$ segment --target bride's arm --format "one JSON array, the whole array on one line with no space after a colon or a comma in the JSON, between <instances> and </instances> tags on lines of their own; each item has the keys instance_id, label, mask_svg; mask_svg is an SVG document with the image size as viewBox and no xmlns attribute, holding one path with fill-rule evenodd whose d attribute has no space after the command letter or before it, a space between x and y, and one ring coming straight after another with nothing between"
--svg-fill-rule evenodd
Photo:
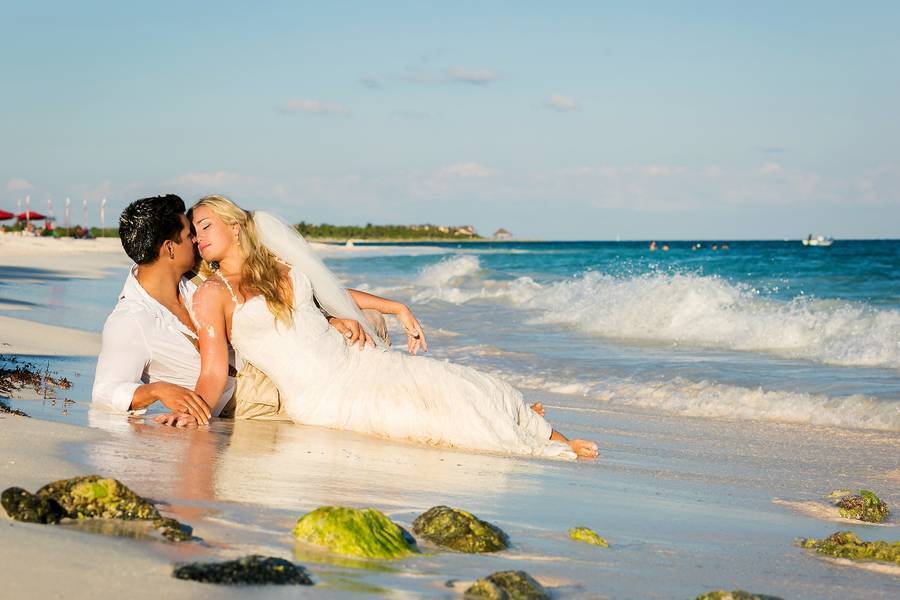
<instances>
[{"instance_id":1,"label":"bride's arm","mask_svg":"<svg viewBox=\"0 0 900 600\"><path fill-rule=\"evenodd\" d=\"M399 302L354 289L348 288L348 291L354 301L361 310L372 309L384 314L389 314L398 315L402 312L410 310L407 306Z\"/></svg>"},{"instance_id":2,"label":"bride's arm","mask_svg":"<svg viewBox=\"0 0 900 600\"><path fill-rule=\"evenodd\" d=\"M408 352L415 355L420 348L427 353L427 342L425 334L420 324L407 305L365 292L347 288L354 301L361 310L373 309L383 314L394 314L404 328L408 338Z\"/></svg>"},{"instance_id":3,"label":"bride's arm","mask_svg":"<svg viewBox=\"0 0 900 600\"><path fill-rule=\"evenodd\" d=\"M213 280L207 280L194 295L192 304L197 326L201 364L200 375L196 385L195 391L213 411L226 387L229 368L226 321L226 302L232 302L221 284Z\"/></svg>"}]
</instances>

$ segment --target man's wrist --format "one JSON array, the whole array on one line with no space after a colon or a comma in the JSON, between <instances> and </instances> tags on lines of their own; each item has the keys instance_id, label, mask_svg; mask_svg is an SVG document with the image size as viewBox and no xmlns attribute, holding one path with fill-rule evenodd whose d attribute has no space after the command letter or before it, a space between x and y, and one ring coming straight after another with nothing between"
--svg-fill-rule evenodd
<instances>
[{"instance_id":1,"label":"man's wrist","mask_svg":"<svg viewBox=\"0 0 900 600\"><path fill-rule=\"evenodd\" d=\"M146 408L155 402L158 398L157 392L159 382L154 382L152 383L143 384L135 390L131 404L130 410L140 410Z\"/></svg>"}]
</instances>

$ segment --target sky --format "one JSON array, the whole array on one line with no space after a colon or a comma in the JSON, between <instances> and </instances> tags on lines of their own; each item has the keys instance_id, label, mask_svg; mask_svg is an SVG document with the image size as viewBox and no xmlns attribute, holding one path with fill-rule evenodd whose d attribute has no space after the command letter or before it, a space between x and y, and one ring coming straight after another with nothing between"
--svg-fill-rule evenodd
<instances>
[{"instance_id":1,"label":"sky","mask_svg":"<svg viewBox=\"0 0 900 600\"><path fill-rule=\"evenodd\" d=\"M189 203L208 193L225 194L247 209L269 209L294 222L472 224L486 236L502 226L523 239L782 239L822 233L840 238L900 238L900 3L890 2L409 2L153 2L0 2L0 208L12 211L26 195L35 211L88 200L92 224L97 225L100 198L108 198L107 225L134 198L176 192Z\"/></svg>"}]
</instances>

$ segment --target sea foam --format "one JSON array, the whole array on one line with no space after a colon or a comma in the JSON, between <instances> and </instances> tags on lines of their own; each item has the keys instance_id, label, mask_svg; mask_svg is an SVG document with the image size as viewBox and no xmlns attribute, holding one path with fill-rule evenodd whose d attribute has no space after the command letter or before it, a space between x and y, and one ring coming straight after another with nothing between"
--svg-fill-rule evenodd
<instances>
[{"instance_id":1,"label":"sea foam","mask_svg":"<svg viewBox=\"0 0 900 600\"><path fill-rule=\"evenodd\" d=\"M662 381L650 382L610 377L592 381L567 381L535 373L519 373L506 370L494 370L496 374L517 387L585 397L589 404L630 406L658 410L682 416L782 422L890 431L900 431L900 402L881 399L859 394L839 397L817 394L782 391L722 384L708 381L693 381L679 377Z\"/></svg>"},{"instance_id":2,"label":"sea foam","mask_svg":"<svg viewBox=\"0 0 900 600\"><path fill-rule=\"evenodd\" d=\"M683 344L703 348L760 352L836 365L900 368L900 311L837 300L818 300L801 296L789 301L765 297L746 285L732 283L717 277L678 273L654 273L631 277L616 277L595 272L556 282L541 284L528 277L507 281L483 279L477 257L464 255L442 261L423 270L418 279L414 302L437 300L459 304L478 299L501 301L517 308L539 311L535 322L567 325L582 333L608 338L672 344Z\"/></svg>"}]
</instances>

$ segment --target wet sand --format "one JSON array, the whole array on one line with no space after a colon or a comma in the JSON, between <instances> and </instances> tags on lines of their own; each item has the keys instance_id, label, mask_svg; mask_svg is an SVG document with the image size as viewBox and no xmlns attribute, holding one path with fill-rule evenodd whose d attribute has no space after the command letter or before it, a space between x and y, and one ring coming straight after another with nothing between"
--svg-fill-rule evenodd
<instances>
[{"instance_id":1,"label":"wet sand","mask_svg":"<svg viewBox=\"0 0 900 600\"><path fill-rule=\"evenodd\" d=\"M604 455L599 461L570 463L473 453L406 444L347 433L274 422L215 422L208 430L166 430L144 419L98 412L70 415L73 420L88 419L91 429L65 427L68 437L48 434L55 447L40 446L30 454L68 457L68 464L56 470L3 471L1 486L26 483L32 489L57 475L96 473L117 477L140 493L166 503L161 510L191 525L203 542L180 548L207 558L231 558L252 552L292 558L312 571L322 591L352 595L364 591L401 592L455 598L461 585L496 570L525 569L562 597L605 598L689 598L712 589L745 589L792 598L891 598L900 593L900 577L822 559L794 545L796 537L824 537L839 529L853 529L864 539L900 539L896 517L886 526L836 523L772 501L777 498L798 502L820 501L835 487L873 487L894 508L900 503L896 458L898 435L889 433L662 416L643 412L584 408L570 403L570 397L542 395L549 416L565 430L599 438ZM460 507L501 526L512 538L512 549L489 557L437 552L425 542L422 555L394 563L349 562L295 547L289 532L299 515L327 503L378 508L406 528L420 512L440 503ZM162 575L177 558L173 545L139 540L108 540L105 536L82 534L85 547L125 544ZM608 550L568 541L566 529L578 525L590 526L611 542ZM22 400L12 404L41 417L54 418L39 402ZM27 437L43 437L42 428L56 433L58 424L31 420ZM0 420L4 441L27 419L5 417ZM20 536L17 543L49 544L54 538L42 530L41 537Z\"/></svg>"}]
</instances>

